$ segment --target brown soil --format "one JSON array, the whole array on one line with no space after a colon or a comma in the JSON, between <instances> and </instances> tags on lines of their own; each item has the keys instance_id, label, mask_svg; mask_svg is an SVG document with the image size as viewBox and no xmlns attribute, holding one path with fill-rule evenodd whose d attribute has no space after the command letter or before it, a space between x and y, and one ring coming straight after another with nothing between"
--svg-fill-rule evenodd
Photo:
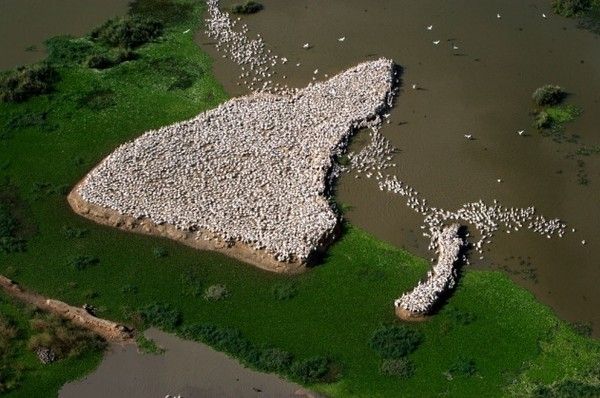
<instances>
[{"instance_id":1,"label":"brown soil","mask_svg":"<svg viewBox=\"0 0 600 398\"><path fill-rule=\"evenodd\" d=\"M119 228L126 231L169 238L200 250L213 250L268 271L289 274L296 274L307 270L307 264L300 262L279 262L269 253L263 250L256 250L241 242L237 241L233 243L225 242L216 235L207 231L187 232L168 224L157 225L148 218L138 219L128 215L122 215L116 211L86 202L78 193L80 182L73 189L67 197L70 206L76 213L97 223ZM324 243L322 247L326 247L328 243Z\"/></svg>"},{"instance_id":2,"label":"brown soil","mask_svg":"<svg viewBox=\"0 0 600 398\"><path fill-rule=\"evenodd\" d=\"M81 327L91 330L108 341L121 342L128 342L133 341L133 331L127 327L117 323L100 318L98 318L81 308L71 306L61 301L46 298L38 294L24 290L15 282L1 275L0 276L0 287L9 295L25 303L30 304L40 309L57 315L76 324Z\"/></svg>"},{"instance_id":3,"label":"brown soil","mask_svg":"<svg viewBox=\"0 0 600 398\"><path fill-rule=\"evenodd\" d=\"M425 321L429 319L429 316L412 312L403 308L399 306L398 306L396 307L395 308L395 312L397 317L402 320L412 322L420 322Z\"/></svg>"}]
</instances>

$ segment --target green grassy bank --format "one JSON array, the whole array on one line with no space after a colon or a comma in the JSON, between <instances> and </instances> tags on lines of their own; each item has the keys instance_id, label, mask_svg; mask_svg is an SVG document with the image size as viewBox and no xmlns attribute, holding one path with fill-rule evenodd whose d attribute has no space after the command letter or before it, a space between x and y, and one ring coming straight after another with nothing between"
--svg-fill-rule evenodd
<instances>
[{"instance_id":1,"label":"green grassy bank","mask_svg":"<svg viewBox=\"0 0 600 398\"><path fill-rule=\"evenodd\" d=\"M64 194L114 147L150 129L190 117L225 100L227 96L211 74L211 63L184 31L199 27L201 4L191 1L193 6L185 18L170 19L160 37L135 49L136 57L101 70L88 67L83 59L49 56L60 77L53 91L21 102L0 102L0 174L7 197L18 197L23 204L16 214L18 225L15 236L26 241L26 250L0 254L0 271L30 289L78 305L90 302L104 318L138 323L138 310L153 304L168 305L176 316L164 323L177 332L199 322L237 330L254 345L276 347L302 360L318 356L330 359L330 383L313 384L309 387L336 396L392 397L403 396L580 396L582 391L598 391L600 372L600 343L576 333L525 290L518 287L501 273L466 271L456 291L440 313L427 322L408 326L422 335L421 344L408 357L415 371L405 379L380 373L382 360L369 344L373 332L383 324L401 324L394 318L392 300L417 282L429 267L425 260L380 242L352 225L330 251L323 264L302 275L291 277L270 274L215 253L196 251L167 240L131 234L91 223L71 212ZM13 396L46 397L61 383L49 384L43 390L33 371L27 374ZM225 286L229 295L219 300L205 300L204 290L219 283ZM81 376L98 362L90 357L73 370ZM47 369L57 381L70 378L58 367ZM97 43L86 37L74 43L102 51ZM170 2L157 0L143 2L149 5ZM75 44L62 42L61 48Z\"/></svg>"}]
</instances>

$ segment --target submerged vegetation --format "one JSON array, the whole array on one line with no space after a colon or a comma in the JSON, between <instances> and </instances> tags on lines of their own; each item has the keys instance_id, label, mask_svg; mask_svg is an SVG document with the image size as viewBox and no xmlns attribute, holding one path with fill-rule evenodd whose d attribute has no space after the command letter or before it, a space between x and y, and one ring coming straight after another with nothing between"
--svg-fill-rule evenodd
<instances>
[{"instance_id":1,"label":"submerged vegetation","mask_svg":"<svg viewBox=\"0 0 600 398\"><path fill-rule=\"evenodd\" d=\"M47 60L62 78L52 94L32 96L22 102L0 102L0 126L13 125L13 134L0 142L0 176L14 183L21 202L26 204L39 230L27 243L26 252L0 254L0 274L10 274L25 287L75 305L90 304L108 318L142 328L153 325L225 351L258 370L275 371L331 396L498 396L510 394L521 396L556 396L566 391L594 391L600 354L600 343L577 333L500 272L467 270L446 306L427 322L407 326L394 318L392 299L415 285L430 268L426 261L383 243L351 226L327 254L322 265L294 277L269 274L214 252L197 251L171 241L128 233L89 222L71 212L63 195L112 149L145 131L191 117L222 102L227 97L212 75L210 60L183 31L197 26L201 14L198 1L140 0L132 3L129 14L160 21L164 27L160 37L136 48L136 58L102 70L89 69L84 60L95 51L114 51L90 37L56 40ZM26 311L0 299L7 337L17 332L17 343L2 351L0 382L13 387L7 397L53 396L65 381L82 375L98 364L99 352L93 350L43 366L26 346L33 333ZM202 299L208 287L222 284L230 294L226 300L215 302ZM50 122L54 127L51 133L43 127Z\"/></svg>"},{"instance_id":2,"label":"submerged vegetation","mask_svg":"<svg viewBox=\"0 0 600 398\"><path fill-rule=\"evenodd\" d=\"M577 18L579 27L589 30L597 34L600 34L600 0L552 0L552 7L554 12L559 15L569 18Z\"/></svg>"}]
</instances>

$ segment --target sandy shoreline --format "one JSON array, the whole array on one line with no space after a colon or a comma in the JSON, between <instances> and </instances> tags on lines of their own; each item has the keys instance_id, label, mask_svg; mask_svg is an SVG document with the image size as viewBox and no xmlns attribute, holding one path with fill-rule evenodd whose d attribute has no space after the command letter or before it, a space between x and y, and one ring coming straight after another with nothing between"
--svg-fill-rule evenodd
<instances>
[{"instance_id":1,"label":"sandy shoreline","mask_svg":"<svg viewBox=\"0 0 600 398\"><path fill-rule=\"evenodd\" d=\"M138 219L128 215L119 214L117 211L86 202L77 192L82 181L80 181L71 191L67 197L68 202L74 212L88 219L100 224L118 228L125 231L171 239L196 249L217 251L223 254L267 271L285 274L299 274L308 268L308 263L294 262L281 262L274 259L272 255L263 250L257 250L239 241L232 243L226 242L217 235L206 231L187 232L168 224L158 225L148 218ZM324 244L323 249L328 245Z\"/></svg>"}]
</instances>

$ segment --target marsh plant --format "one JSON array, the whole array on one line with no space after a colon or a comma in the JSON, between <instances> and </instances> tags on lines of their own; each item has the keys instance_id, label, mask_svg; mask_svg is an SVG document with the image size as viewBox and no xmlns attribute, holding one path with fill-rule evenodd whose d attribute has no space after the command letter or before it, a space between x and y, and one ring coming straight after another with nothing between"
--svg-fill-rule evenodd
<instances>
[{"instance_id":1,"label":"marsh plant","mask_svg":"<svg viewBox=\"0 0 600 398\"><path fill-rule=\"evenodd\" d=\"M208 301L219 301L225 299L230 295L229 291L225 285L221 284L216 284L209 286L206 290L204 294L204 299Z\"/></svg>"}]
</instances>

